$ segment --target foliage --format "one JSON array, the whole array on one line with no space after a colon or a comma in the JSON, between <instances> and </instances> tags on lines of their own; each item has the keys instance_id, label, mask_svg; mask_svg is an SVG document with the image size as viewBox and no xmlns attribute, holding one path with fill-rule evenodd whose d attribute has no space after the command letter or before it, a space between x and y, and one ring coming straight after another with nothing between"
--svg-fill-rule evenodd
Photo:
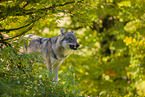
<instances>
[{"instance_id":1,"label":"foliage","mask_svg":"<svg viewBox=\"0 0 145 97\"><path fill-rule=\"evenodd\" d=\"M6 0L2 0L0 3L0 28L0 41L1 45L0 60L1 61L0 68L0 95L3 96L98 96L102 97L111 96L122 96L126 97L131 96L139 96L141 97L145 96L145 87L143 87L145 84L145 76L144 78L145 70L145 49L145 33L144 35L145 29L145 1L143 0L72 0ZM51 82L48 76L50 73L47 72L46 67L43 62L43 59L39 59L36 54L30 54L20 53L21 46L23 39L21 40L19 36L30 33L38 35L44 37L52 37L57 35L61 26L68 30L76 30L76 34L79 42L81 44L80 49L76 51L71 53L69 57L66 59L60 67L59 82L57 85ZM8 38L3 37L3 35L9 35ZM34 66L30 66L31 63L34 63ZM41 63L36 63L37 60Z\"/></svg>"},{"instance_id":2,"label":"foliage","mask_svg":"<svg viewBox=\"0 0 145 97\"><path fill-rule=\"evenodd\" d=\"M61 74L62 78L62 81L64 82L59 82L59 84L52 83L54 82L49 76L50 74L53 78L53 75L47 71L47 69L44 63L43 64L43 59L38 58L39 53L25 54L27 53L16 54L14 54L18 52L21 45L19 45L23 40L19 42L19 40L16 41L18 42L12 42L12 45L14 45L14 47L6 47L1 51L2 57L0 69L1 79L0 84L1 88L0 89L0 95L3 96L21 96L19 97L26 96L31 96L29 97L36 96L45 96L49 97L66 96L73 96L73 97L79 94L79 92L76 87L76 83L74 82L75 78L71 75L74 71L72 67L68 68L67 67L68 73L69 74ZM36 63L36 61L40 63L38 65L38 63L33 66L29 65L35 63ZM69 80L63 80L64 79L71 79ZM20 66L23 68L18 68ZM35 60L38 59L40 60Z\"/></svg>"}]
</instances>

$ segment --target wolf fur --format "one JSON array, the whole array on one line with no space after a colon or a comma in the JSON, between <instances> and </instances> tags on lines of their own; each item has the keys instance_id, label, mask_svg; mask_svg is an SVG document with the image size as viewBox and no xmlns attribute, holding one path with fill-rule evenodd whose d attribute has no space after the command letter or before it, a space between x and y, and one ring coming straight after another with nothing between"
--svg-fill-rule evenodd
<instances>
[{"instance_id":1,"label":"wolf fur","mask_svg":"<svg viewBox=\"0 0 145 97\"><path fill-rule=\"evenodd\" d=\"M76 49L80 46L79 45L77 41L77 39L75 35L74 31L70 32L66 32L62 27L60 31L61 32L60 35L52 38L44 38L34 35L27 35L23 36L26 37L30 38L31 41L30 42L27 46L26 44L24 45L26 53L33 52L42 52L42 54L45 60L46 60L46 64L48 71L52 72L54 74L54 78L57 83L58 81L58 77L59 67L63 62L69 53L73 50L78 50Z\"/></svg>"}]
</instances>

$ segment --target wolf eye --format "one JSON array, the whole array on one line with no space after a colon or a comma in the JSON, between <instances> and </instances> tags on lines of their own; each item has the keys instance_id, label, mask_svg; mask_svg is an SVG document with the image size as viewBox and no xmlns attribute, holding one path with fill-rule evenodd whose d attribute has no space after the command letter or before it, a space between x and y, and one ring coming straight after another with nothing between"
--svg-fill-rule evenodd
<instances>
[{"instance_id":1,"label":"wolf eye","mask_svg":"<svg viewBox=\"0 0 145 97\"><path fill-rule=\"evenodd\" d=\"M70 38L70 40L73 40L73 38Z\"/></svg>"}]
</instances>

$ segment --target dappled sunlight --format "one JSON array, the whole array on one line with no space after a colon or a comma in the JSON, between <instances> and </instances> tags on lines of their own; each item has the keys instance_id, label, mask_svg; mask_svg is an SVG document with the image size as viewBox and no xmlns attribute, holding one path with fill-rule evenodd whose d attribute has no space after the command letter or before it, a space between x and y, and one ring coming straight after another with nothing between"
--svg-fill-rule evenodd
<instances>
[{"instance_id":1,"label":"dappled sunlight","mask_svg":"<svg viewBox=\"0 0 145 97\"><path fill-rule=\"evenodd\" d=\"M29 1L17 0L2 0L0 3L1 8L0 15L0 85L0 96L5 97L13 96L24 97L26 96L31 97L35 96L54 97L127 97L144 97L145 95L145 33L145 0L89 0L60 0L59 2L55 0L33 0ZM75 33L79 47L73 46L76 50L72 50L61 65L59 69L58 82L54 80L54 73L49 72L47 68L45 59L42 56L41 52L26 53L24 49L24 41L27 45L30 42L29 39L20 37L29 34L33 34L45 38L53 38L66 32L66 31ZM59 30L62 28L66 29L63 33ZM57 45L63 41L65 40L63 38ZM41 43L36 47L42 47ZM47 52L50 49L43 49ZM35 48L31 50L37 49Z\"/></svg>"}]
</instances>

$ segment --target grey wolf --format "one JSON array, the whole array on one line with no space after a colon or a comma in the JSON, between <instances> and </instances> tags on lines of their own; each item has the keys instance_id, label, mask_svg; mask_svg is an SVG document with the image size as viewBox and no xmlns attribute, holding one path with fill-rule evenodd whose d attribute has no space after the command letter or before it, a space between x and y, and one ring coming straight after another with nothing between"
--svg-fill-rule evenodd
<instances>
[{"instance_id":1,"label":"grey wolf","mask_svg":"<svg viewBox=\"0 0 145 97\"><path fill-rule=\"evenodd\" d=\"M34 52L42 52L42 54L45 60L46 60L46 64L48 71L54 74L54 79L57 83L58 81L58 76L59 68L60 66L68 55L72 50L77 50L78 46L79 48L79 42L78 44L76 36L74 32L75 31L70 32L66 32L63 28L61 28L60 33L60 35L52 38L44 38L34 35L27 35L23 36L26 37L30 38L30 42L27 46L26 43L24 46L25 50L27 53Z\"/></svg>"}]
</instances>

